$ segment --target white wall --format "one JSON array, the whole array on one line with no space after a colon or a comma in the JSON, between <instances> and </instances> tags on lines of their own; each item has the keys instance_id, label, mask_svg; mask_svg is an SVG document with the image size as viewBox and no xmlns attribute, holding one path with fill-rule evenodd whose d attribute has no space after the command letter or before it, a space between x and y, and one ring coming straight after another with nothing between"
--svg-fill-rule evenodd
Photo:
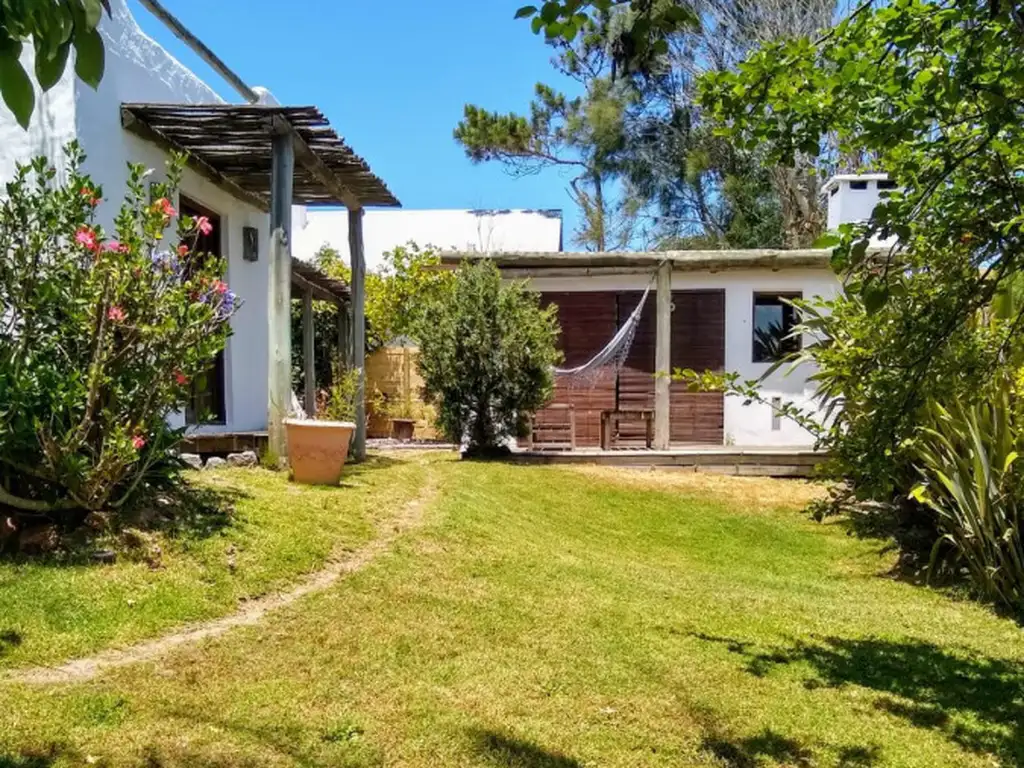
<instances>
[{"instance_id":1,"label":"white wall","mask_svg":"<svg viewBox=\"0 0 1024 768\"><path fill-rule=\"evenodd\" d=\"M830 271L823 269L802 269L774 272L767 270L743 270L714 273L680 272L673 273L672 290L725 289L725 370L738 373L744 378L759 378L769 370L770 363L753 363L753 298L755 292L801 292L805 298L834 296L839 291L839 282ZM814 442L808 431L783 418L780 430L772 431L772 410L770 405L754 404L745 406L740 398L728 397L725 404L725 442L741 447L788 446L809 448ZM585 278L538 278L530 281L531 289L543 292L645 290L651 278L641 275L616 277L604 276ZM776 372L761 387L761 392L770 401L774 396L801 406L812 405L813 387L807 383L808 368L803 367L785 376L785 369Z\"/></svg>"},{"instance_id":2,"label":"white wall","mask_svg":"<svg viewBox=\"0 0 1024 768\"><path fill-rule=\"evenodd\" d=\"M364 217L364 243L368 270L376 270L381 266L384 253L411 241L422 247L430 245L445 250L490 251L533 251L556 252L562 249L562 224L560 211L500 210L496 211L375 209L367 211ZM346 263L350 263L349 257L347 212L343 210L294 208L293 213L293 255L308 262L325 243L339 251Z\"/></svg>"},{"instance_id":3,"label":"white wall","mask_svg":"<svg viewBox=\"0 0 1024 768\"><path fill-rule=\"evenodd\" d=\"M75 88L73 68L70 64L60 81L45 94L33 79L36 99L36 106L27 131L22 128L4 103L0 99L0 186L14 178L17 163L25 163L38 156L46 156L62 174L65 169L63 147L76 136L76 115ZM21 62L27 72L34 73L34 52L31 44L23 48Z\"/></svg>"}]
</instances>

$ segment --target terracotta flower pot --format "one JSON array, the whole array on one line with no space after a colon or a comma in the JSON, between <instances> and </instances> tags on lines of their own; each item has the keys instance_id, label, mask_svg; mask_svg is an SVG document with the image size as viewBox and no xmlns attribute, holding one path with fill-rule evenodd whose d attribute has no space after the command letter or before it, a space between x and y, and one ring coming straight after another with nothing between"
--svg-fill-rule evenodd
<instances>
[{"instance_id":1,"label":"terracotta flower pot","mask_svg":"<svg viewBox=\"0 0 1024 768\"><path fill-rule=\"evenodd\" d=\"M300 483L318 485L339 485L343 467L348 455L350 441L355 429L355 423L288 419L284 422L286 427L289 461L293 479Z\"/></svg>"},{"instance_id":2,"label":"terracotta flower pot","mask_svg":"<svg viewBox=\"0 0 1024 768\"><path fill-rule=\"evenodd\" d=\"M409 441L413 439L416 420L412 419L395 418L391 420L392 430L392 437L397 440L402 441Z\"/></svg>"}]
</instances>

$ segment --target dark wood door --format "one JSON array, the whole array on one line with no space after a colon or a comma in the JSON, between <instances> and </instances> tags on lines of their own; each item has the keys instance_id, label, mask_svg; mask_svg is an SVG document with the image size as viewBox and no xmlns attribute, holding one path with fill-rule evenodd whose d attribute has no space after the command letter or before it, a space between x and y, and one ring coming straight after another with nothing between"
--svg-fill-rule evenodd
<instances>
[{"instance_id":1,"label":"dark wood door","mask_svg":"<svg viewBox=\"0 0 1024 768\"><path fill-rule=\"evenodd\" d=\"M673 369L692 369L698 371L723 371L725 366L725 290L673 291L671 362ZM670 391L670 441L675 444L687 443L720 444L724 443L724 395L717 393L692 393L681 383L673 382Z\"/></svg>"},{"instance_id":2,"label":"dark wood door","mask_svg":"<svg viewBox=\"0 0 1024 768\"><path fill-rule=\"evenodd\" d=\"M224 351L220 351L208 370L193 381L191 399L186 408L186 424L226 424L225 365ZM190 254L189 259L206 254L217 257L222 257L221 219L219 215L194 202L182 197L179 202L179 212L181 216L197 217L206 215L212 226L212 230L207 234L198 236L192 249L194 255Z\"/></svg>"},{"instance_id":3,"label":"dark wood door","mask_svg":"<svg viewBox=\"0 0 1024 768\"><path fill-rule=\"evenodd\" d=\"M567 292L542 294L542 303L546 306L554 303L558 308L558 317L562 332L559 339L559 346L565 358L560 367L569 368L584 364L595 356L614 336L617 329L616 294L611 292ZM598 447L600 443L600 416L602 411L614 409L616 381L614 369L606 369L593 379L569 376L556 376L554 404L571 404L574 408L576 423L576 442L578 447ZM538 414L538 422L565 420L565 412L551 411Z\"/></svg>"}]
</instances>

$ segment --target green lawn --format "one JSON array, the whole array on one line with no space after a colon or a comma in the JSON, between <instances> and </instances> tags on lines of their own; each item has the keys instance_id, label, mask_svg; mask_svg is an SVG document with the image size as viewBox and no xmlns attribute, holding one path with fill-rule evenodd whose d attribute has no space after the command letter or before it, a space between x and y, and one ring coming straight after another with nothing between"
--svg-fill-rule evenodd
<instances>
[{"instance_id":1,"label":"green lawn","mask_svg":"<svg viewBox=\"0 0 1024 768\"><path fill-rule=\"evenodd\" d=\"M156 635L178 624L219 616L234 610L241 601L283 586L323 564L333 550L356 547L372 537L374 518L390 504L400 505L416 492L424 476L423 466L414 462L394 466L379 459L351 472L348 487L334 491L290 485L285 476L260 470L222 471L189 475L205 507L191 515L174 510L180 519L146 543L141 552L122 551L116 565L98 567L88 562L69 565L54 561L18 563L0 559L0 669L59 661L102 648ZM154 544L161 551L157 560L147 555Z\"/></svg>"},{"instance_id":2,"label":"green lawn","mask_svg":"<svg viewBox=\"0 0 1024 768\"><path fill-rule=\"evenodd\" d=\"M263 623L143 665L118 669L91 683L39 688L0 683L0 766L78 765L551 766L989 766L1024 762L1024 639L1018 626L981 606L886 577L894 559L878 543L850 538L839 524L815 525L796 511L811 493L806 485L746 479L461 463L442 456L403 456L370 477L406 476L412 495L428 473L439 488L423 527L406 535L388 553L338 584L268 617ZM311 492L326 503L346 507L352 489ZM57 575L49 585L59 595L72 587Z\"/></svg>"}]
</instances>

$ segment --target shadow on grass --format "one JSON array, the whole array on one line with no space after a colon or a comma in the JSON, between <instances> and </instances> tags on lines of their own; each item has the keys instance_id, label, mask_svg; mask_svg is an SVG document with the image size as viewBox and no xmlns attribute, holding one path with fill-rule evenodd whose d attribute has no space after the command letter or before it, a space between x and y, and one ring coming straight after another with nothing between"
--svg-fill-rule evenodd
<instances>
[{"instance_id":1,"label":"shadow on grass","mask_svg":"<svg viewBox=\"0 0 1024 768\"><path fill-rule=\"evenodd\" d=\"M835 637L816 638L810 641L794 640L786 647L762 651L753 643L732 638L695 634L700 640L722 644L732 653L742 656L748 673L762 678L781 665L809 665L814 674L803 681L807 689L856 685L882 693L873 703L876 710L901 719L917 728L937 731L963 748L980 753L993 754L1015 764L1024 763L1024 666L1007 660L981 656L966 650L955 654L932 643L915 640L898 641L869 638L855 639Z\"/></svg>"},{"instance_id":2,"label":"shadow on grass","mask_svg":"<svg viewBox=\"0 0 1024 768\"><path fill-rule=\"evenodd\" d=\"M44 749L27 749L16 752L7 752L0 750L0 768L48 768L65 759L81 762L82 756L78 751L59 744L53 744Z\"/></svg>"},{"instance_id":3,"label":"shadow on grass","mask_svg":"<svg viewBox=\"0 0 1024 768\"><path fill-rule=\"evenodd\" d=\"M474 750L486 764L511 768L582 768L582 763L559 753L550 751L530 742L495 731L479 729L470 731Z\"/></svg>"},{"instance_id":4,"label":"shadow on grass","mask_svg":"<svg viewBox=\"0 0 1024 768\"><path fill-rule=\"evenodd\" d=\"M23 641L23 637L19 632L12 630L0 630L0 658L2 658L15 648L21 645ZM2 768L2 764L0 764L0 768Z\"/></svg>"},{"instance_id":5,"label":"shadow on grass","mask_svg":"<svg viewBox=\"0 0 1024 768\"><path fill-rule=\"evenodd\" d=\"M761 758L770 758L781 764L802 768L814 764L812 752L796 740L782 736L770 729L766 729L753 737L730 739L719 733L714 732L705 736L701 744L701 749L705 752L709 753L730 768L755 768L762 764Z\"/></svg>"},{"instance_id":6,"label":"shadow on grass","mask_svg":"<svg viewBox=\"0 0 1024 768\"><path fill-rule=\"evenodd\" d=\"M247 492L235 487L213 487L183 482L171 488L150 491L133 502L131 510L99 516L103 523L90 527L86 512L82 511L61 521L57 526L60 544L55 550L42 554L27 554L19 550L13 538L13 545L0 551L0 562L20 563L57 567L92 565L101 566L104 561L97 554L107 550L116 555L118 550L123 548L126 532L156 533L183 541L198 540L214 536L233 524L238 503L253 496ZM29 531L33 525L45 525L48 521L43 518L24 524ZM0 634L0 655L3 655L4 639Z\"/></svg>"}]
</instances>

